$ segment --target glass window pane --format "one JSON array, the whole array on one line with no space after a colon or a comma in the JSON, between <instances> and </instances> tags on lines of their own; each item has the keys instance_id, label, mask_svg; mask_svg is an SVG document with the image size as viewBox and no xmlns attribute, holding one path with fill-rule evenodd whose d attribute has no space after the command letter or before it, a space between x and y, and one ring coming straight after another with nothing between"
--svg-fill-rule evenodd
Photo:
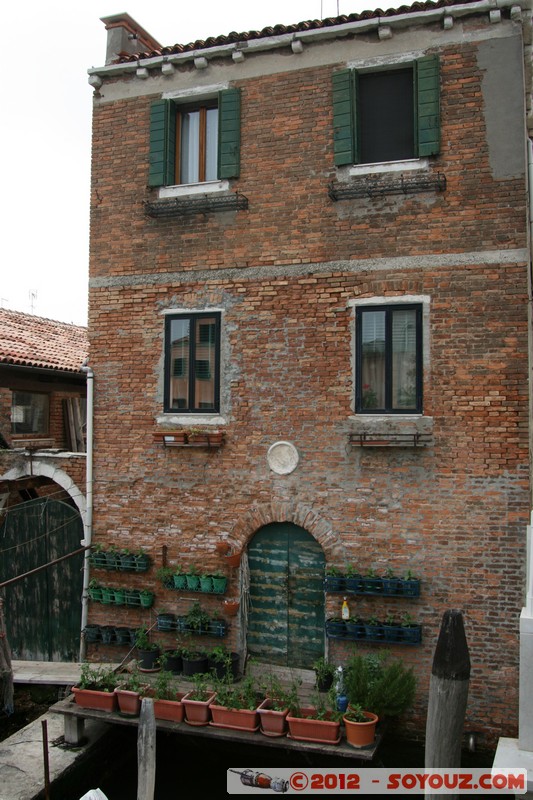
<instances>
[{"instance_id":1,"label":"glass window pane","mask_svg":"<svg viewBox=\"0 0 533 800\"><path fill-rule=\"evenodd\" d=\"M358 107L360 123L360 149L361 163L369 163L414 158L414 119L413 70L409 69L363 74L359 74Z\"/></svg>"},{"instance_id":2,"label":"glass window pane","mask_svg":"<svg viewBox=\"0 0 533 800\"><path fill-rule=\"evenodd\" d=\"M11 411L12 433L19 434L29 433L36 434L44 434L48 433L49 414L49 395L27 392L21 392L15 391L12 395L12 407Z\"/></svg>"},{"instance_id":3,"label":"glass window pane","mask_svg":"<svg viewBox=\"0 0 533 800\"><path fill-rule=\"evenodd\" d=\"M417 360L416 309L402 310L392 310L392 406L396 409L412 409L417 407L417 383L416 378Z\"/></svg>"},{"instance_id":4,"label":"glass window pane","mask_svg":"<svg viewBox=\"0 0 533 800\"><path fill-rule=\"evenodd\" d=\"M181 112L180 168L181 183L196 183L199 179L199 153L200 131L200 111Z\"/></svg>"},{"instance_id":5,"label":"glass window pane","mask_svg":"<svg viewBox=\"0 0 533 800\"><path fill-rule=\"evenodd\" d=\"M189 368L190 321L186 319L175 319L171 321L170 336L170 375L169 402L171 410L187 409L189 404Z\"/></svg>"},{"instance_id":6,"label":"glass window pane","mask_svg":"<svg viewBox=\"0 0 533 800\"><path fill-rule=\"evenodd\" d=\"M363 409L375 409L384 408L385 404L385 311L366 311L362 313L361 338L361 403Z\"/></svg>"},{"instance_id":7,"label":"glass window pane","mask_svg":"<svg viewBox=\"0 0 533 800\"><path fill-rule=\"evenodd\" d=\"M213 108L206 111L206 180L216 180L218 176L217 159L218 161L218 108Z\"/></svg>"},{"instance_id":8,"label":"glass window pane","mask_svg":"<svg viewBox=\"0 0 533 800\"><path fill-rule=\"evenodd\" d=\"M215 409L215 395L216 343L215 338L216 322L215 318L203 318L196 321L195 332L195 381L194 385L195 397L195 406L199 409Z\"/></svg>"}]
</instances>

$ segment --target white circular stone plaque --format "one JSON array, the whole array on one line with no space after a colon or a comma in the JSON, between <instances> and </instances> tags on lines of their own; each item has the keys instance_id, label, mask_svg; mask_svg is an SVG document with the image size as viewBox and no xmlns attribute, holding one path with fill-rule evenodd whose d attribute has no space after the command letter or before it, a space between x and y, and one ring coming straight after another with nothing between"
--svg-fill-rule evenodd
<instances>
[{"instance_id":1,"label":"white circular stone plaque","mask_svg":"<svg viewBox=\"0 0 533 800\"><path fill-rule=\"evenodd\" d=\"M270 469L277 474L283 475L289 474L295 470L299 461L299 455L297 449L292 443L284 441L280 441L272 444L267 453L267 459Z\"/></svg>"}]
</instances>

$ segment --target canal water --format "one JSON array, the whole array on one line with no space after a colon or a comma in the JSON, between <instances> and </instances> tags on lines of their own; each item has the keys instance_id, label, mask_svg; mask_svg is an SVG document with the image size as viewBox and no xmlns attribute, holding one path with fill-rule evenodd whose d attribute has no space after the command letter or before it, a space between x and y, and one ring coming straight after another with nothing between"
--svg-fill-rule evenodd
<instances>
[{"instance_id":1,"label":"canal water","mask_svg":"<svg viewBox=\"0 0 533 800\"><path fill-rule=\"evenodd\" d=\"M336 758L255 745L244 746L239 744L208 740L203 737L187 737L158 732L157 739L156 800L194 800L198 798L215 799L226 796L227 769L233 767L259 769L274 777L276 768L304 768L317 767L347 769L364 769L370 766L393 768L421 768L424 763L423 747L418 743L402 742L387 737L372 765L352 763L343 758ZM52 787L51 800L77 800L91 789L100 788L110 800L137 800L137 731L133 728L114 728L107 734L86 763L80 766L75 772L55 782ZM491 767L492 753L463 753L462 767ZM331 792L320 796L341 796L340 793ZM250 794L261 795L261 790L252 789ZM479 800L481 795L464 795L460 798L475 797ZM386 795L371 795L372 799ZM513 795L500 795L509 799Z\"/></svg>"}]
</instances>

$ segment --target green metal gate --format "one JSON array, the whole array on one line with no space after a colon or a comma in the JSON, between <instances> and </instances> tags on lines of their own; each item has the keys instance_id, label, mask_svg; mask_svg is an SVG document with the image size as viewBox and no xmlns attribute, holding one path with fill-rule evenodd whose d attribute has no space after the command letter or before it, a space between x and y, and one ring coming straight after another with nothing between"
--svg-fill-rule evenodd
<instances>
[{"instance_id":1,"label":"green metal gate","mask_svg":"<svg viewBox=\"0 0 533 800\"><path fill-rule=\"evenodd\" d=\"M291 523L273 523L263 527L255 535L248 546L248 557L250 573L250 607L248 619L247 645L249 654L269 663L293 667L310 668L315 660L324 653L324 599L323 580L325 559L321 547L311 535L302 528Z\"/></svg>"},{"instance_id":2,"label":"green metal gate","mask_svg":"<svg viewBox=\"0 0 533 800\"><path fill-rule=\"evenodd\" d=\"M79 655L83 554L81 553L4 588L6 629L14 660L75 661ZM10 579L78 549L83 535L83 526L79 511L68 504L50 499L35 499L7 509L0 525L0 582Z\"/></svg>"}]
</instances>

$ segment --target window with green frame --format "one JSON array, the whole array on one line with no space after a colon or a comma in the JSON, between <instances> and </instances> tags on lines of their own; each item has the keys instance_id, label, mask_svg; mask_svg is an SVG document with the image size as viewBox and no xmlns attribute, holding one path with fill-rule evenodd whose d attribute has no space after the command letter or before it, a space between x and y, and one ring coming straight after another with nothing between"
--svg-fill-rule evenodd
<instances>
[{"instance_id":1,"label":"window with green frame","mask_svg":"<svg viewBox=\"0 0 533 800\"><path fill-rule=\"evenodd\" d=\"M160 99L152 103L150 114L150 148L149 185L153 187L195 183L238 177L240 172L240 89L233 88L219 91L217 98L192 104L170 99Z\"/></svg>"},{"instance_id":2,"label":"window with green frame","mask_svg":"<svg viewBox=\"0 0 533 800\"><path fill-rule=\"evenodd\" d=\"M220 326L221 316L219 312L203 312L189 314L169 315L165 322L165 412L218 412L220 405Z\"/></svg>"},{"instance_id":3,"label":"window with green frame","mask_svg":"<svg viewBox=\"0 0 533 800\"><path fill-rule=\"evenodd\" d=\"M364 164L409 159L438 154L440 147L440 105L439 60L437 55L429 55L408 63L370 71L366 70L346 69L333 74L334 161L336 165Z\"/></svg>"},{"instance_id":4,"label":"window with green frame","mask_svg":"<svg viewBox=\"0 0 533 800\"><path fill-rule=\"evenodd\" d=\"M422 361L422 305L418 304L363 305L356 308L356 413L422 413L422 390L423 386Z\"/></svg>"}]
</instances>

